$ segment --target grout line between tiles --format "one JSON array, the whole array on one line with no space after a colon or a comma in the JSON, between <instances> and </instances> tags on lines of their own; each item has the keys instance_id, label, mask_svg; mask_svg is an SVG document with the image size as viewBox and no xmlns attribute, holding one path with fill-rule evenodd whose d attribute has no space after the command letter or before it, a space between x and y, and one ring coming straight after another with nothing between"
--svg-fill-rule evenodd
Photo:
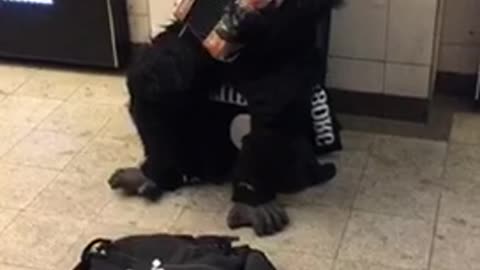
<instances>
[{"instance_id":1,"label":"grout line between tiles","mask_svg":"<svg viewBox=\"0 0 480 270\"><path fill-rule=\"evenodd\" d=\"M447 144L445 156L443 161L442 164L443 165L442 170L440 177L440 180L445 180L446 176L447 169L449 156L450 156L451 147L451 143L449 142L447 142Z\"/></svg>"},{"instance_id":2,"label":"grout line between tiles","mask_svg":"<svg viewBox=\"0 0 480 270\"><path fill-rule=\"evenodd\" d=\"M92 141L97 137L100 131L100 129L98 132L89 139L87 141L79 150L76 154L74 154L71 158L65 165L62 169L49 169L57 172L57 174L45 187L40 190L24 208L24 209L28 209L40 195L42 193L46 190L57 181L61 174L65 172L65 168L67 168L70 163L83 152L85 148L89 146ZM41 124L40 122L35 129L36 130L38 129ZM38 165L33 167L38 168ZM49 118L47 116L45 119ZM53 111L50 113L53 114ZM106 125L106 123L103 124Z\"/></svg>"},{"instance_id":3,"label":"grout line between tiles","mask_svg":"<svg viewBox=\"0 0 480 270\"><path fill-rule=\"evenodd\" d=\"M385 212L380 212L367 210L359 208L354 208L352 212L354 211L358 213L366 214L375 216L379 216L388 217L394 219L410 220L421 221L428 224L432 224L435 222L433 218L416 217L412 216L394 214Z\"/></svg>"},{"instance_id":4,"label":"grout line between tiles","mask_svg":"<svg viewBox=\"0 0 480 270\"><path fill-rule=\"evenodd\" d=\"M427 268L427 270L430 270L432 267L433 258L435 250L435 240L437 233L438 226L440 213L441 204L442 198L442 194L440 194L437 204L437 205L433 227L432 238L429 253Z\"/></svg>"},{"instance_id":5,"label":"grout line between tiles","mask_svg":"<svg viewBox=\"0 0 480 270\"><path fill-rule=\"evenodd\" d=\"M22 136L12 144L12 146L7 148L7 149L4 153L0 155L0 160L1 162L4 156L5 156L16 147L19 143L25 139L30 135L33 133L35 128L31 128L24 136Z\"/></svg>"},{"instance_id":6,"label":"grout line between tiles","mask_svg":"<svg viewBox=\"0 0 480 270\"><path fill-rule=\"evenodd\" d=\"M36 69L34 70L33 70L31 74L28 75L26 79L15 88L8 96L12 96L13 95L17 92L24 86L33 79L33 77L40 71Z\"/></svg>"},{"instance_id":7,"label":"grout line between tiles","mask_svg":"<svg viewBox=\"0 0 480 270\"><path fill-rule=\"evenodd\" d=\"M429 68L430 66L429 64L419 63L408 62L393 60L372 59L368 58L357 57L338 55L331 54L330 53L329 58L347 60L352 61L369 62L381 64L392 64L408 66L420 67Z\"/></svg>"},{"instance_id":8,"label":"grout line between tiles","mask_svg":"<svg viewBox=\"0 0 480 270\"><path fill-rule=\"evenodd\" d=\"M37 131L43 122L49 117L58 109L59 109L64 102L59 102L59 104L54 108L41 120L36 124L31 126L33 127L31 129L28 133L28 134L23 137L13 144L11 148L2 155L0 157L0 161L2 160L4 156L6 156L17 146L25 139L32 134Z\"/></svg>"},{"instance_id":9,"label":"grout line between tiles","mask_svg":"<svg viewBox=\"0 0 480 270\"><path fill-rule=\"evenodd\" d=\"M92 138L87 139L87 141L84 146L81 147L77 153L72 156L72 157L60 171L63 172L65 172L65 170L72 162L74 160L83 153L88 146L96 139L98 138L101 133L102 130L107 126L110 121L112 117L111 115L103 124L91 137Z\"/></svg>"},{"instance_id":10,"label":"grout line between tiles","mask_svg":"<svg viewBox=\"0 0 480 270\"><path fill-rule=\"evenodd\" d=\"M14 209L14 211L18 211L12 219L12 220L7 223L4 227L0 229L0 238L3 233L4 232L17 220L20 215L20 214L24 212L22 209Z\"/></svg>"},{"instance_id":11,"label":"grout line between tiles","mask_svg":"<svg viewBox=\"0 0 480 270\"><path fill-rule=\"evenodd\" d=\"M34 196L30 203L24 208L23 212L27 210L40 195L42 193L49 187L55 183L58 179L61 174L65 172L65 170L72 161L82 153L99 134L100 129L96 134L91 137L87 142L70 160L62 170L58 170L58 174L53 180ZM67 249L66 255L59 260L61 261L57 262L59 265L64 258L69 255L69 251L75 248L75 245L81 238L84 235L88 228L94 221L98 216L101 211L111 202L109 201L103 206L102 206L100 211L89 217L84 220L86 224L82 229L77 239ZM105 125L109 122L106 121Z\"/></svg>"},{"instance_id":12,"label":"grout line between tiles","mask_svg":"<svg viewBox=\"0 0 480 270\"><path fill-rule=\"evenodd\" d=\"M75 246L80 242L83 236L84 236L92 222L92 221L88 219L84 221L86 222L85 226L82 229L78 235L77 239L74 241L72 243L69 247L67 247L65 251L65 255L60 258L55 264L55 266L57 266L61 264L70 254L70 252L74 250Z\"/></svg>"},{"instance_id":13,"label":"grout line between tiles","mask_svg":"<svg viewBox=\"0 0 480 270\"><path fill-rule=\"evenodd\" d=\"M43 96L27 95L17 95L15 96L24 97L35 98L39 99L43 99L53 101L58 101L62 103L62 105L68 101L79 89L87 83L86 79L79 79L78 84L78 85L74 90L73 89L71 94L64 98L47 97Z\"/></svg>"},{"instance_id":14,"label":"grout line between tiles","mask_svg":"<svg viewBox=\"0 0 480 270\"><path fill-rule=\"evenodd\" d=\"M87 84L88 79L82 79L82 80L78 87L73 91L72 92L69 96L64 99L63 101L68 104L68 102L81 88Z\"/></svg>"},{"instance_id":15,"label":"grout line between tiles","mask_svg":"<svg viewBox=\"0 0 480 270\"><path fill-rule=\"evenodd\" d=\"M66 168L78 157L82 154L88 146L90 146L93 141L98 137L99 137L104 128L109 124L112 118L111 116L103 125L88 141L71 159L65 166L61 171L61 173L65 173ZM89 218L88 222L89 224L99 217L100 215L108 205L112 202L113 198L111 198L102 206L100 208L96 213Z\"/></svg>"},{"instance_id":16,"label":"grout line between tiles","mask_svg":"<svg viewBox=\"0 0 480 270\"><path fill-rule=\"evenodd\" d=\"M343 228L342 231L338 245L336 248L333 259L334 263L333 264L338 260L343 242L350 223L351 217L352 219L354 209L354 205L360 190L361 186L366 174L367 168L369 164L370 160L370 155L377 142L377 136L374 136L374 141L367 151L368 156L364 166L363 166L359 181L358 181L356 190L355 191L352 202L349 208L349 211L347 219Z\"/></svg>"},{"instance_id":17,"label":"grout line between tiles","mask_svg":"<svg viewBox=\"0 0 480 270\"><path fill-rule=\"evenodd\" d=\"M386 20L385 27L384 32L385 30L384 58L383 67L382 86L382 92L384 95L387 91L387 70L388 56L390 33L389 29L390 27L391 4L391 0L387 0L386 5L387 3L386 16Z\"/></svg>"},{"instance_id":18,"label":"grout line between tiles","mask_svg":"<svg viewBox=\"0 0 480 270\"><path fill-rule=\"evenodd\" d=\"M29 203L25 205L22 209L23 212L27 211L41 194L51 186L57 181L61 173L60 171L56 170L55 169L56 174L48 183L33 196Z\"/></svg>"},{"instance_id":19,"label":"grout line between tiles","mask_svg":"<svg viewBox=\"0 0 480 270\"><path fill-rule=\"evenodd\" d=\"M34 196L32 196L32 200L24 207L20 209L14 209L18 211L11 221L7 223L4 227L0 229L0 235L6 230L12 226L21 214L25 213L40 194L56 182L59 176L71 162L83 152L108 124L111 120L111 116L94 135L90 138L87 141L79 150L66 164L62 169L41 168L57 172L56 176L51 179L52 180ZM10 152L23 141L29 136L36 131L38 131L40 126L44 122L54 113L60 109L62 105L67 104L66 100L63 100L54 108L40 121L36 124L32 126L30 130L23 136L16 141L0 158L6 155ZM85 232L90 224L92 223L99 213L97 213L91 217L85 219L85 225L81 232L78 239L74 242L76 242L81 239L80 238ZM40 168L40 166L33 166L26 164L19 164L13 163L10 165L22 166L34 168ZM67 98L70 99L79 90L81 86L80 86ZM73 243L68 249L69 250L75 247ZM15 90L17 91L22 87L20 86ZM27 81L27 80L21 85L23 86ZM30 267L29 267L29 269L35 269ZM102 209L106 207L106 204ZM0 263L4 263L3 261Z\"/></svg>"},{"instance_id":20,"label":"grout line between tiles","mask_svg":"<svg viewBox=\"0 0 480 270\"><path fill-rule=\"evenodd\" d=\"M334 262L338 260L340 255L341 247L342 249L344 239L350 223L353 213L353 209L349 209L349 211L348 216L342 229L341 235L334 254L333 259Z\"/></svg>"}]
</instances>

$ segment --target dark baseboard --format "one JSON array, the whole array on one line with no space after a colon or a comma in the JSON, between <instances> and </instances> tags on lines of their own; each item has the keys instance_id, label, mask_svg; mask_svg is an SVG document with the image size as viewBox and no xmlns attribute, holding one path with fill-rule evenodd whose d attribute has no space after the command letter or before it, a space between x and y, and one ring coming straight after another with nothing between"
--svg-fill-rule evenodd
<instances>
[{"instance_id":1,"label":"dark baseboard","mask_svg":"<svg viewBox=\"0 0 480 270\"><path fill-rule=\"evenodd\" d=\"M405 121L426 123L428 120L430 103L428 99L413 98L371 93L363 93L352 91L348 91L337 89L330 89L330 92L334 107L340 113L392 119Z\"/></svg>"},{"instance_id":2,"label":"dark baseboard","mask_svg":"<svg viewBox=\"0 0 480 270\"><path fill-rule=\"evenodd\" d=\"M463 74L447 72L437 72L437 78L435 84L435 88L437 93L442 93L453 96L465 96L473 98L474 97L477 79L477 74Z\"/></svg>"}]
</instances>

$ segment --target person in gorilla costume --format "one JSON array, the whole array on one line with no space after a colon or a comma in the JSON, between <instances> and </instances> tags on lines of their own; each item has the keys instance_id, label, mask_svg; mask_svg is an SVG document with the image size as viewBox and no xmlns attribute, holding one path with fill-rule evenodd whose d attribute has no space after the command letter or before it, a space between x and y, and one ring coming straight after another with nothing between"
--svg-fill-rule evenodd
<instances>
[{"instance_id":1,"label":"person in gorilla costume","mask_svg":"<svg viewBox=\"0 0 480 270\"><path fill-rule=\"evenodd\" d=\"M233 205L226 220L230 228L252 227L259 236L274 234L284 229L289 222L287 212L276 200L277 193L293 193L331 179L336 172L333 164L320 165L316 161L312 143L307 139L307 127L311 127L308 106L311 96L311 86L318 70L318 53L315 47L317 19L332 8L337 0L285 0L275 11L245 23L235 25L235 41L246 45L236 59L230 62L219 61L211 56L196 36L179 22L174 22L154 39L151 46L128 72L127 81L130 97L130 112L144 146L145 160L139 168L120 168L108 180L112 188L121 189L131 194L157 199L165 192L173 191L183 186L197 184L198 178L213 182L233 181ZM206 102L209 90L218 89L225 81L234 86L248 100L248 110L251 116L251 130L244 140L238 158L216 147L210 132L215 132L215 128L207 126L209 117L214 117L215 112L210 111ZM234 14L230 23L235 24L240 20Z\"/></svg>"}]
</instances>

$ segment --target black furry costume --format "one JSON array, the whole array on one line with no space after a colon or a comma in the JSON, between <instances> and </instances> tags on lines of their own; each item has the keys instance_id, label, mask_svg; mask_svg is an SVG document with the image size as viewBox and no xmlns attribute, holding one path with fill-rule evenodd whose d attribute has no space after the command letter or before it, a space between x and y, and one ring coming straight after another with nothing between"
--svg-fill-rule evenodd
<instances>
[{"instance_id":1,"label":"black furry costume","mask_svg":"<svg viewBox=\"0 0 480 270\"><path fill-rule=\"evenodd\" d=\"M311 86L318 70L318 58L315 46L317 18L330 9L334 0L287 0L270 19L268 24L258 28L254 35L249 35L247 45L233 63L224 63L214 60L204 49L199 41L188 31L178 38L183 28L181 23L175 23L168 27L165 32L157 36L148 50L128 73L128 86L131 98L130 111L143 143L146 159L139 170L134 168L118 170L109 181L111 185L155 198L165 191L174 190L193 181L187 176L196 176L211 181L233 180L233 200L235 204L228 218L230 227L253 226L258 235L271 234L281 230L288 222L288 217L282 207L275 203L275 195L280 192L295 192L332 178L335 173L334 165L320 166L316 163L312 145L305 137L307 125L298 119L308 120L309 111L302 104L310 103ZM234 165L232 161L236 158L214 147L215 143L208 134L216 129L208 127L208 119L216 113L211 112L205 102L211 89L217 89L225 82L232 84L248 101L248 110L252 117L250 134L244 138L241 152Z\"/></svg>"}]
</instances>

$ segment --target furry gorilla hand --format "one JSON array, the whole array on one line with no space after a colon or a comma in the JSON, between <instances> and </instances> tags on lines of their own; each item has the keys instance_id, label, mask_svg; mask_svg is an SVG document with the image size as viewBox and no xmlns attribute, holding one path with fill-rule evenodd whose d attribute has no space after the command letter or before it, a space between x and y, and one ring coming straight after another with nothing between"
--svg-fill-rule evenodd
<instances>
[{"instance_id":1,"label":"furry gorilla hand","mask_svg":"<svg viewBox=\"0 0 480 270\"><path fill-rule=\"evenodd\" d=\"M284 208L275 201L274 201L261 205L255 206L239 203L235 203L228 215L227 220L228 226L232 229L236 229L244 227L252 227L258 236L266 236L271 235L283 230L289 223L289 218Z\"/></svg>"},{"instance_id":2,"label":"furry gorilla hand","mask_svg":"<svg viewBox=\"0 0 480 270\"><path fill-rule=\"evenodd\" d=\"M160 180L165 180L158 183L149 178L138 168L123 168L117 170L110 178L108 181L109 186L114 190L120 190L128 196L137 196L142 197L150 201L156 201L166 192L172 191L184 185L189 186L198 185L204 183L199 177L192 177L185 175L180 175L175 173L165 174ZM168 181L165 179L174 180L176 181Z\"/></svg>"}]
</instances>

